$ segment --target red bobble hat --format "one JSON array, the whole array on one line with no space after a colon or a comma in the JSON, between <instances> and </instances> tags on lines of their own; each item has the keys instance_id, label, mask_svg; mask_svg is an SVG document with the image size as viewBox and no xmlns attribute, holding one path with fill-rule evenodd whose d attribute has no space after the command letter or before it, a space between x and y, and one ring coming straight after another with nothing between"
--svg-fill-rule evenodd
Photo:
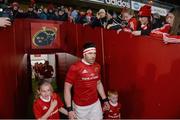
<instances>
[{"instance_id":1,"label":"red bobble hat","mask_svg":"<svg viewBox=\"0 0 180 120\"><path fill-rule=\"evenodd\" d=\"M141 7L139 11L138 16L143 17L150 17L151 15L151 6L147 5L145 5Z\"/></svg>"}]
</instances>

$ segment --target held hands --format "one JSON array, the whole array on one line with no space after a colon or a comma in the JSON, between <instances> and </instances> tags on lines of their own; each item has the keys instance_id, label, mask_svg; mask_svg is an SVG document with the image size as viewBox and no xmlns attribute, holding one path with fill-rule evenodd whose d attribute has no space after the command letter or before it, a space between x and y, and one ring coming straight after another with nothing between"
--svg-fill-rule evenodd
<instances>
[{"instance_id":1,"label":"held hands","mask_svg":"<svg viewBox=\"0 0 180 120\"><path fill-rule=\"evenodd\" d=\"M104 102L103 109L105 111L109 110L110 108L109 102L107 101L108 102Z\"/></svg>"},{"instance_id":2,"label":"held hands","mask_svg":"<svg viewBox=\"0 0 180 120\"><path fill-rule=\"evenodd\" d=\"M6 27L11 25L10 19L7 17L0 17L0 27Z\"/></svg>"},{"instance_id":3,"label":"held hands","mask_svg":"<svg viewBox=\"0 0 180 120\"><path fill-rule=\"evenodd\" d=\"M77 118L74 111L69 111L68 114L69 119L72 120L77 119Z\"/></svg>"}]
</instances>

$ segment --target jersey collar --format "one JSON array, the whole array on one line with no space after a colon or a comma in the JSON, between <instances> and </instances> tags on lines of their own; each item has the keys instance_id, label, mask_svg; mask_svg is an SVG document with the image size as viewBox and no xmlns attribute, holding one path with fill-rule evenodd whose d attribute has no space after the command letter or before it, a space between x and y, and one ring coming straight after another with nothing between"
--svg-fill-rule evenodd
<instances>
[{"instance_id":1,"label":"jersey collar","mask_svg":"<svg viewBox=\"0 0 180 120\"><path fill-rule=\"evenodd\" d=\"M51 98L50 95L48 99L49 100L44 99L41 95L40 98L40 99L45 102L50 102Z\"/></svg>"}]
</instances>

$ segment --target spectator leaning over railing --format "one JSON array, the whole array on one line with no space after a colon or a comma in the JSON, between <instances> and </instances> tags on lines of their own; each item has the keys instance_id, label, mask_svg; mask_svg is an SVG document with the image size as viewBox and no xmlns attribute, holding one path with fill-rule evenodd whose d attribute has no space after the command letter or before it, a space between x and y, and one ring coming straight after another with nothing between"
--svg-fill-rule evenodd
<instances>
[{"instance_id":1,"label":"spectator leaning over railing","mask_svg":"<svg viewBox=\"0 0 180 120\"><path fill-rule=\"evenodd\" d=\"M165 23L162 27L158 28L155 29L150 32L154 34L159 34L160 36L164 33L168 33L169 34L171 29L173 26L174 19L174 15L171 10L170 10L166 17Z\"/></svg>"},{"instance_id":2,"label":"spectator leaning over railing","mask_svg":"<svg viewBox=\"0 0 180 120\"><path fill-rule=\"evenodd\" d=\"M126 32L131 32L137 30L138 22L136 18L134 16L134 11L132 9L128 9L127 8L123 9L121 13L122 15L123 20L124 20L129 24L123 28L120 28L118 31L117 29L117 33L118 33L122 30Z\"/></svg>"},{"instance_id":3,"label":"spectator leaning over railing","mask_svg":"<svg viewBox=\"0 0 180 120\"><path fill-rule=\"evenodd\" d=\"M170 30L169 34L163 34L163 39L165 43L180 43L180 7L178 7L174 9L169 13L169 17L172 17L172 26Z\"/></svg>"},{"instance_id":4,"label":"spectator leaning over railing","mask_svg":"<svg viewBox=\"0 0 180 120\"><path fill-rule=\"evenodd\" d=\"M107 14L107 24L106 28L108 29L117 30L121 28L122 27L121 24L121 20L120 22L117 18L117 15L116 17L112 15L115 14L111 11L108 11Z\"/></svg>"},{"instance_id":5,"label":"spectator leaning over railing","mask_svg":"<svg viewBox=\"0 0 180 120\"><path fill-rule=\"evenodd\" d=\"M138 14L140 23L137 28L137 31L134 31L131 33L135 36L145 35L149 35L149 34L151 31L151 26L152 28L151 23L151 6L147 5L145 5L141 7Z\"/></svg>"},{"instance_id":6,"label":"spectator leaning over railing","mask_svg":"<svg viewBox=\"0 0 180 120\"><path fill-rule=\"evenodd\" d=\"M104 9L100 9L97 13L96 16L92 21L91 25L93 28L96 27L101 27L105 28L107 24L107 22L106 11Z\"/></svg>"}]
</instances>

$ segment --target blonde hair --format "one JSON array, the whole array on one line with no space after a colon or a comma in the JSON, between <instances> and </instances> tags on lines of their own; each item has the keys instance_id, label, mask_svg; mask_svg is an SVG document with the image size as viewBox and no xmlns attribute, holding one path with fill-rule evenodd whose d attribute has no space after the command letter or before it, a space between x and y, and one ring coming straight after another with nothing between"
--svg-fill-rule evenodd
<instances>
[{"instance_id":1,"label":"blonde hair","mask_svg":"<svg viewBox=\"0 0 180 120\"><path fill-rule=\"evenodd\" d=\"M40 80L38 83L37 87L36 87L35 100L39 98L40 94L39 96L39 92L41 88L41 86L45 85L49 85L50 87L51 92L53 92L53 88L50 82L46 80Z\"/></svg>"},{"instance_id":2,"label":"blonde hair","mask_svg":"<svg viewBox=\"0 0 180 120\"><path fill-rule=\"evenodd\" d=\"M118 91L114 90L109 90L108 92L108 96L114 95L118 95Z\"/></svg>"}]
</instances>

